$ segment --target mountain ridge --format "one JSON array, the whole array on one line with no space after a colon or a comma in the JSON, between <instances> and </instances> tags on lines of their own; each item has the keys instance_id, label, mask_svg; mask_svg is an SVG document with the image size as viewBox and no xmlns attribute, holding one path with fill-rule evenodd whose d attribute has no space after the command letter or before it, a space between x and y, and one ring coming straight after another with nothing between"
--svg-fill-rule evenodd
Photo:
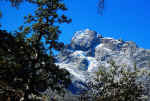
<instances>
[{"instance_id":1,"label":"mountain ridge","mask_svg":"<svg viewBox=\"0 0 150 101\"><path fill-rule=\"evenodd\" d=\"M71 44L66 45L65 47L57 57L57 62L55 63L61 67L59 68L64 68L68 70L71 73L73 85L76 86L78 85L78 82L86 82L86 81L90 76L88 75L93 75L98 69L98 67L102 66L109 67L108 61L113 60L119 65L125 65L129 68L132 68L135 64L141 69L145 68L143 69L149 70L150 68L150 50L142 48L141 48L135 43L131 41L116 40L116 39L109 37L104 37L96 32L88 29L84 29L86 30L81 30L76 32L73 37L70 43ZM84 87L78 87L82 89Z\"/></svg>"}]
</instances>

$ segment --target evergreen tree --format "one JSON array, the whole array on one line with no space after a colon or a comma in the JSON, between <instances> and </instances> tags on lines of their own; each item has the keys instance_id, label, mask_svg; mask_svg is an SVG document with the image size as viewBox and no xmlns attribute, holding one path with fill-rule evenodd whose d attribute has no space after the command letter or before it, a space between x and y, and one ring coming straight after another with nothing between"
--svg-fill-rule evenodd
<instances>
[{"instance_id":1,"label":"evergreen tree","mask_svg":"<svg viewBox=\"0 0 150 101\"><path fill-rule=\"evenodd\" d=\"M54 64L55 62L55 58L53 54L53 49L56 50L61 50L62 47L63 49L63 43L59 42L58 41L58 37L61 32L59 29L59 25L62 23L68 23L72 20L68 19L63 13L62 15L58 14L58 10L63 10L61 11L67 10L62 0L34 0L34 2L37 6L37 9L36 9L34 14L29 14L29 15L25 17L25 21L26 25L20 27L18 31L14 34L13 35L2 30L0 32L0 41L1 45L0 50L0 92L1 97L15 99L15 101L18 101L18 99L22 98L26 101L31 101L39 99L41 99L41 94L39 93L44 91L49 87L53 90L59 91L57 92L59 93L64 93L64 89L69 85L71 81L70 80L69 72L64 69L59 69L59 67ZM15 1L21 2L21 0L17 0Z\"/></svg>"},{"instance_id":2,"label":"evergreen tree","mask_svg":"<svg viewBox=\"0 0 150 101\"><path fill-rule=\"evenodd\" d=\"M148 94L145 87L144 88L144 84L140 79L143 75L143 77L146 76L148 77L148 73L145 72L147 71L142 71L136 68L136 65L135 67L132 71L125 66L122 66L116 65L114 61L110 61L110 67L107 68L103 66L100 67L98 72L96 72L96 77L93 82L89 81L88 85L91 90L86 94L91 94L92 91L92 97L93 101L147 101L148 99Z\"/></svg>"}]
</instances>

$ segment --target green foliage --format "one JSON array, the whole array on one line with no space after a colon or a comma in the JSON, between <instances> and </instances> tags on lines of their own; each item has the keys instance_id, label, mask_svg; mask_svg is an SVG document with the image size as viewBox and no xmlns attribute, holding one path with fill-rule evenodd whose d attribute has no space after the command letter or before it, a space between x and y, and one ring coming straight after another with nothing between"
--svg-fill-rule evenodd
<instances>
[{"instance_id":1,"label":"green foliage","mask_svg":"<svg viewBox=\"0 0 150 101\"><path fill-rule=\"evenodd\" d=\"M59 10L63 10L61 11L67 10L67 9L62 1L63 0L38 0L34 3L37 5L37 9L36 9L34 14L30 14L27 16L25 16L25 21L26 25L24 28L23 26L19 29L21 30L20 34L25 36L29 39L30 39L29 43L36 45L34 44L44 43L42 40L46 40L45 41L45 45L49 47L47 48L50 49L50 55L52 52L51 53L52 48L58 50L60 50L63 45L64 44L57 42L59 35L62 32L59 29L59 25L62 23L68 23L72 20L70 19L68 19L64 14L60 15L58 13ZM27 36L32 36L30 37Z\"/></svg>"},{"instance_id":2,"label":"green foliage","mask_svg":"<svg viewBox=\"0 0 150 101\"><path fill-rule=\"evenodd\" d=\"M148 76L148 73L147 73L136 68L136 65L135 65L133 70L127 69L129 68L124 65L120 66L118 66L114 61L110 61L110 66L108 67L107 68L102 66L100 67L98 72L96 72L97 77L95 78L95 82L98 82L89 87L96 90L97 92L98 93L93 93L94 99L94 101L143 101L143 100L145 101L148 96L145 92L146 92L146 88L145 90L144 86L143 82L138 80L140 78L143 76Z\"/></svg>"},{"instance_id":3,"label":"green foliage","mask_svg":"<svg viewBox=\"0 0 150 101\"><path fill-rule=\"evenodd\" d=\"M28 95L33 94L34 94L38 96L41 94L38 92L45 91L49 86L52 90L56 90L59 92L63 92L63 88L66 88L70 82L69 74L70 73L63 69L59 69L54 63L54 59L52 56L48 56L48 55L41 51L39 52L38 57L36 51L32 46L33 45L28 44L23 40L19 40L15 37L11 35L4 31L0 31L0 41L1 45L0 50L0 90L1 88L0 94L7 96L16 96L14 92L21 91L25 94L25 101L28 100Z\"/></svg>"},{"instance_id":4,"label":"green foliage","mask_svg":"<svg viewBox=\"0 0 150 101\"><path fill-rule=\"evenodd\" d=\"M59 29L59 25L63 23L68 23L72 20L68 19L63 13L62 15L58 14L58 10L63 10L61 11L67 10L62 0L34 0L34 2L37 6L37 9L36 9L34 14L29 14L29 15L25 17L25 25L20 27L18 31L13 35L10 34L5 31L0 30L0 41L1 45L0 50L0 95L15 97L16 97L16 93L15 92L21 91L23 94L24 100L27 101L34 99L35 99L35 96L39 97L41 92L45 91L48 88L52 88L50 89L55 90L59 93L60 93L64 92L64 88L66 88L70 83L70 76L69 72L64 69L59 69L59 67L54 64L55 60L52 49L59 50L63 48L63 43L59 42L58 41L59 35L61 32ZM21 0L15 0L19 3L23 1ZM29 98L30 95L35 95ZM12 0L12 3L16 1Z\"/></svg>"}]
</instances>

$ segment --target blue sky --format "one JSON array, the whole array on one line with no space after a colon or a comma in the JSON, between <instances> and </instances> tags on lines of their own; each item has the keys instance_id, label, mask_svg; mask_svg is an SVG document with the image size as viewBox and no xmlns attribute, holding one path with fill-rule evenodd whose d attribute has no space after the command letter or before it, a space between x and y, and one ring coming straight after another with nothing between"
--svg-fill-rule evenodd
<instances>
[{"instance_id":1,"label":"blue sky","mask_svg":"<svg viewBox=\"0 0 150 101\"><path fill-rule=\"evenodd\" d=\"M61 25L62 35L61 33L60 40L67 44L68 43L69 43L72 37L74 32L88 28L97 32L107 37L112 37L118 39L120 38L124 40L130 40L136 42L139 46L143 48L150 49L150 44L149 46L150 40L150 0L106 0L105 5L103 16L100 16L97 11L97 6L98 0L65 0L66 6L68 7L68 11L64 12L71 18L72 18L72 23L68 24L65 24ZM2 28L11 31L18 28L22 23L23 25L23 16L29 14L27 13L32 13L35 7L33 5L26 3L22 4L18 10L14 8L10 7L10 4L5 2L1 2L0 6L0 10L3 12L3 16L0 20L0 23L3 25Z\"/></svg>"}]
</instances>

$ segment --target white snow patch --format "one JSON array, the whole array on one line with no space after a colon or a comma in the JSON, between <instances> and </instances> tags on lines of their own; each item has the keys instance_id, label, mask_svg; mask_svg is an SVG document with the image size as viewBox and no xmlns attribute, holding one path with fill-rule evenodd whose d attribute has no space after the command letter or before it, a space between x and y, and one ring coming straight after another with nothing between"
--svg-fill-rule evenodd
<instances>
[{"instance_id":1,"label":"white snow patch","mask_svg":"<svg viewBox=\"0 0 150 101\"><path fill-rule=\"evenodd\" d=\"M85 52L81 51L76 51L72 53L72 56L85 57Z\"/></svg>"},{"instance_id":2,"label":"white snow patch","mask_svg":"<svg viewBox=\"0 0 150 101\"><path fill-rule=\"evenodd\" d=\"M93 72L97 70L98 65L98 61L93 57L87 57L88 62L89 60L88 72Z\"/></svg>"},{"instance_id":3,"label":"white snow patch","mask_svg":"<svg viewBox=\"0 0 150 101\"><path fill-rule=\"evenodd\" d=\"M102 44L96 46L95 50L103 48L105 50L111 52L112 50L105 47L105 44L104 44L100 43Z\"/></svg>"},{"instance_id":4,"label":"white snow patch","mask_svg":"<svg viewBox=\"0 0 150 101\"><path fill-rule=\"evenodd\" d=\"M102 39L110 39L114 40L114 38L110 37L105 37Z\"/></svg>"},{"instance_id":5,"label":"white snow patch","mask_svg":"<svg viewBox=\"0 0 150 101\"><path fill-rule=\"evenodd\" d=\"M79 68L75 68L77 67L76 64L68 64L58 63L60 64L56 64L60 66L60 68L63 68L69 71L71 75L72 73L73 77L72 80L75 81L73 80L78 80L85 81L86 79L86 75L85 71L81 71L77 69Z\"/></svg>"}]
</instances>

